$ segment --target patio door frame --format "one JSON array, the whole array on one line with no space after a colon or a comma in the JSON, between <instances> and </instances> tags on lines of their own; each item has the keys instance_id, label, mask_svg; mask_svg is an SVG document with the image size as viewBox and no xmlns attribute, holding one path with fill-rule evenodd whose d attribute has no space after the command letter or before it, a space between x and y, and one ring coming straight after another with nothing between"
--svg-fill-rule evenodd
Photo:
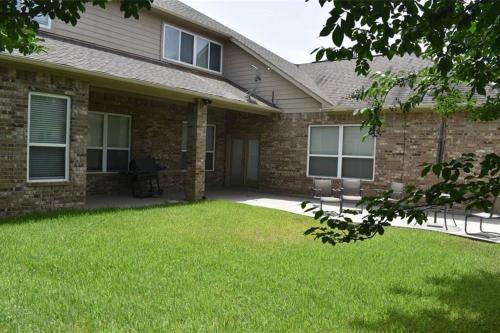
<instances>
[{"instance_id":1,"label":"patio door frame","mask_svg":"<svg viewBox=\"0 0 500 333\"><path fill-rule=\"evenodd\" d=\"M226 157L226 170L225 185L235 187L258 187L259 183L260 173L260 137L252 136L235 136L227 135ZM242 140L243 142L242 160L241 163L242 172L241 181L235 183L232 177L232 173L233 167L232 162L233 146L234 140ZM258 142L257 169L257 176L255 181L247 179L248 166L249 140L254 140Z\"/></svg>"}]
</instances>

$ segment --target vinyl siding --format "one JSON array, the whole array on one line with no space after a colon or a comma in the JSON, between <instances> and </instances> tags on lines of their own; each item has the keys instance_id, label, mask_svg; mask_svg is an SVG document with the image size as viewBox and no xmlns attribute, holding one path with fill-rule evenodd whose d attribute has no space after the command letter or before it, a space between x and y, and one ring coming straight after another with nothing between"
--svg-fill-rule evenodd
<instances>
[{"instance_id":1,"label":"vinyl siding","mask_svg":"<svg viewBox=\"0 0 500 333\"><path fill-rule=\"evenodd\" d=\"M250 90L255 87L255 72L251 67L252 64L258 68L262 79L258 84L256 94L271 103L273 90L274 92L274 100L278 107L285 112L318 112L321 106L320 103L272 70L267 70L267 66L245 51L233 43L229 42L224 45L224 63L223 74L227 78L245 89Z\"/></svg>"},{"instance_id":2,"label":"vinyl siding","mask_svg":"<svg viewBox=\"0 0 500 333\"><path fill-rule=\"evenodd\" d=\"M59 21L54 21L51 31L56 34L82 41L94 43L99 45L116 49L155 59L160 59L161 51L162 22L161 18L148 11L141 11L139 20L132 18L125 19L122 12L119 9L119 4L114 2L109 2L105 10L97 6L86 5L86 12L82 14L76 26Z\"/></svg>"}]
</instances>

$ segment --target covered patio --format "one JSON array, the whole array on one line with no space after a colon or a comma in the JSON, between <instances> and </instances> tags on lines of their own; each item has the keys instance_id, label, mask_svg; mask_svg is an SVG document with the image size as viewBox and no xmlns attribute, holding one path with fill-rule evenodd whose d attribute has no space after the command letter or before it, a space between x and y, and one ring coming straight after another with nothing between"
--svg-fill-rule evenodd
<instances>
[{"instance_id":1,"label":"covered patio","mask_svg":"<svg viewBox=\"0 0 500 333\"><path fill-rule=\"evenodd\" d=\"M266 192L250 189L217 187L207 189L206 196L207 200L221 200L235 202L243 204L280 210L307 216L313 216L311 212L307 213L302 210L300 204L304 201L310 201L311 198L303 196L293 196ZM487 237L479 232L479 223L478 219L473 219L468 222L468 231L474 234L466 234L464 230L464 212L457 210L454 213L454 219L457 225L456 228L451 217L448 217L448 226L452 226L447 231L444 227L444 220L442 215L438 215L435 224L433 216L429 216L429 220L427 224L419 225L415 223L407 224L406 220L399 219L391 223L393 227L409 228L446 233L452 235L483 241L500 244L500 237L495 238ZM140 199L134 198L128 194L111 195L101 196L102 195L87 197L86 209L119 208L144 207L158 205L184 203L184 192L166 192L162 196L149 198ZM500 224L496 224L485 221L483 224L486 230L500 233ZM328 211L339 211L338 205L330 205L324 204L324 209Z\"/></svg>"}]
</instances>

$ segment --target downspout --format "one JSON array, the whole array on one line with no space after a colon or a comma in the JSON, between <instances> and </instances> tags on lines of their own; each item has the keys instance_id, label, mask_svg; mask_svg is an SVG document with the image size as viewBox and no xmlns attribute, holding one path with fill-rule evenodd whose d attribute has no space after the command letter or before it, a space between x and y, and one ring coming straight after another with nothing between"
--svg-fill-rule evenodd
<instances>
[{"instance_id":1,"label":"downspout","mask_svg":"<svg viewBox=\"0 0 500 333\"><path fill-rule=\"evenodd\" d=\"M436 159L436 163L442 163L444 159L445 149L445 144L446 124L446 120L445 118L441 118L441 122L439 131L438 136L438 147Z\"/></svg>"}]
</instances>

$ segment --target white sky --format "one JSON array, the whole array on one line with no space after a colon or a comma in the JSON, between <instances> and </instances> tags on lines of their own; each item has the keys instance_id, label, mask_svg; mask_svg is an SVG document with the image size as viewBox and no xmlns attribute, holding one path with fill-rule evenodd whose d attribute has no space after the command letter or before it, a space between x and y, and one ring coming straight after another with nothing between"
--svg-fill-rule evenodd
<instances>
[{"instance_id":1,"label":"white sky","mask_svg":"<svg viewBox=\"0 0 500 333\"><path fill-rule=\"evenodd\" d=\"M319 38L319 33L329 16L328 12L332 9L332 3L327 3L322 9L317 0L311 0L307 2L303 0L180 0L188 5L233 29L293 63L301 63L314 61L314 55L310 55L311 51L320 46L332 46L330 38Z\"/></svg>"}]
</instances>

